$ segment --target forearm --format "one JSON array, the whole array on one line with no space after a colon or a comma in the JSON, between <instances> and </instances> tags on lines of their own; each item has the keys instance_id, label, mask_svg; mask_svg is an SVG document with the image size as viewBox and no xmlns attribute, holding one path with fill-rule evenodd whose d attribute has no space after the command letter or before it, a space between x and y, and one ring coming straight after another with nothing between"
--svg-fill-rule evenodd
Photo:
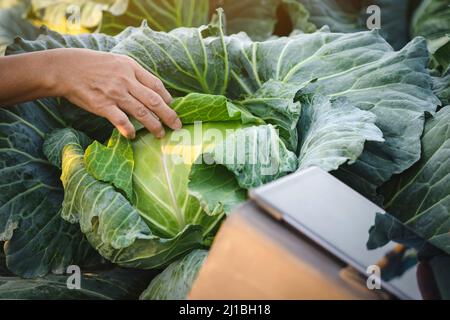
<instances>
[{"instance_id":1,"label":"forearm","mask_svg":"<svg viewBox=\"0 0 450 320\"><path fill-rule=\"evenodd\" d=\"M59 63L57 58L59 54L60 50L49 50L40 52L20 54L4 57L0 57L0 105L11 105L16 103L28 101L44 97L54 96L56 93L56 81L55 73L57 70L55 64Z\"/></svg>"},{"instance_id":2,"label":"forearm","mask_svg":"<svg viewBox=\"0 0 450 320\"><path fill-rule=\"evenodd\" d=\"M125 136L132 139L135 135L135 129L129 119L129 115L135 118L157 137L162 137L165 133L163 123L173 129L180 129L182 124L176 113L169 105L173 99L160 79L151 74L131 58L121 55L84 49L68 48L66 49L56 49L4 57L0 57L0 106L7 106L44 97L64 97L75 105L97 115L107 119Z\"/></svg>"}]
</instances>

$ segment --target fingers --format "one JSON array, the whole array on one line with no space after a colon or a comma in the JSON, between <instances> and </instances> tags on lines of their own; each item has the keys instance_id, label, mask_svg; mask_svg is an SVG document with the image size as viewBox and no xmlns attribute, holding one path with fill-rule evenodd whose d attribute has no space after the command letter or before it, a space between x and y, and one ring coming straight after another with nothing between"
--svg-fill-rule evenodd
<instances>
[{"instance_id":1,"label":"fingers","mask_svg":"<svg viewBox=\"0 0 450 320\"><path fill-rule=\"evenodd\" d=\"M103 116L109 120L119 131L123 136L129 139L134 139L135 137L135 129L131 122L130 121L127 115L116 106L112 106L114 107L108 108L108 110Z\"/></svg>"},{"instance_id":2,"label":"fingers","mask_svg":"<svg viewBox=\"0 0 450 320\"><path fill-rule=\"evenodd\" d=\"M432 268L427 261L420 261L417 266L416 275L420 291L424 300L441 300L440 293L439 289L436 282Z\"/></svg>"},{"instance_id":3,"label":"fingers","mask_svg":"<svg viewBox=\"0 0 450 320\"><path fill-rule=\"evenodd\" d=\"M172 102L172 98L170 94L164 86L161 80L146 70L136 63L136 70L135 68L136 77L140 83L146 87L151 89L159 95L163 100L166 104L170 104Z\"/></svg>"},{"instance_id":4,"label":"fingers","mask_svg":"<svg viewBox=\"0 0 450 320\"><path fill-rule=\"evenodd\" d=\"M153 114L154 113L136 99L130 95L129 95L127 99L121 103L120 107L129 114L134 117L152 133L158 138L162 138L165 134L165 131L161 123L157 117Z\"/></svg>"},{"instance_id":5,"label":"fingers","mask_svg":"<svg viewBox=\"0 0 450 320\"><path fill-rule=\"evenodd\" d=\"M145 106L149 109L166 124L169 128L176 130L181 128L182 124L175 111L168 106L159 94L152 90L139 83L134 83L130 89L130 93Z\"/></svg>"},{"instance_id":6,"label":"fingers","mask_svg":"<svg viewBox=\"0 0 450 320\"><path fill-rule=\"evenodd\" d=\"M162 123L175 130L181 128L182 124L175 111L169 107L172 97L163 85L162 81L146 70L131 58L113 54L102 56L102 60L107 67L95 71L89 79L89 83L94 83L94 87L87 87L91 90L83 90L81 97L74 96L72 100L76 101L80 105L84 105L85 109L104 117L108 119L119 131L122 135L128 138L134 138L136 133L134 127L128 118L127 114L133 116L145 127L159 139L166 134Z\"/></svg>"}]
</instances>

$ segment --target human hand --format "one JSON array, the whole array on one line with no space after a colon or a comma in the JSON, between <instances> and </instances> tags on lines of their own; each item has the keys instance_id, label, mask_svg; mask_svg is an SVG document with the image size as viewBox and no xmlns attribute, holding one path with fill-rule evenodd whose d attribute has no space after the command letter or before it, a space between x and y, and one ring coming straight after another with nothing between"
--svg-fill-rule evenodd
<instances>
[{"instance_id":1,"label":"human hand","mask_svg":"<svg viewBox=\"0 0 450 320\"><path fill-rule=\"evenodd\" d=\"M106 118L118 129L121 134L128 138L135 138L135 129L126 114L134 117L158 138L164 137L165 132L161 121L169 127L175 130L181 128L182 124L175 111L169 107L172 97L159 79L147 71L132 59L126 56L83 49L54 49L52 53L52 62L51 75L54 85L54 96L62 96L78 106L90 112Z\"/></svg>"},{"instance_id":2,"label":"human hand","mask_svg":"<svg viewBox=\"0 0 450 320\"><path fill-rule=\"evenodd\" d=\"M416 276L418 282L418 286L424 300L441 300L439 289L434 275L433 270L429 263L426 261L420 261L417 266Z\"/></svg>"}]
</instances>

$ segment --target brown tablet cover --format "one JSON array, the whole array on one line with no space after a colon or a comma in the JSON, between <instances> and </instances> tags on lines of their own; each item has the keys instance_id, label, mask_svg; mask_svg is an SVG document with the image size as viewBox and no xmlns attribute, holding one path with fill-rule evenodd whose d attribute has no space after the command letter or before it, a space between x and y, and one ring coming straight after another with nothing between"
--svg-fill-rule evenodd
<instances>
[{"instance_id":1,"label":"brown tablet cover","mask_svg":"<svg viewBox=\"0 0 450 320\"><path fill-rule=\"evenodd\" d=\"M252 201L248 201L229 216L220 228L206 261L201 269L189 295L189 299L252 299L378 299L387 298L387 294L379 290L371 291L367 289L364 278L344 265L338 260L285 224L269 216L260 210Z\"/></svg>"}]
</instances>

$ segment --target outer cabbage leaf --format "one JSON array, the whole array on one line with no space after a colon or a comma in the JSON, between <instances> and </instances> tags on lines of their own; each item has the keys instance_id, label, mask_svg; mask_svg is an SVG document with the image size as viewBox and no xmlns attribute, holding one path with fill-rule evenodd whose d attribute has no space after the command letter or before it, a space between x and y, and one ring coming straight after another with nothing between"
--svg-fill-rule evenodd
<instances>
[{"instance_id":1,"label":"outer cabbage leaf","mask_svg":"<svg viewBox=\"0 0 450 320\"><path fill-rule=\"evenodd\" d=\"M438 67L442 69L443 74L449 74L450 72L450 29L448 34L444 37L443 37L445 44L444 44L434 52L433 57L437 63Z\"/></svg>"},{"instance_id":2,"label":"outer cabbage leaf","mask_svg":"<svg viewBox=\"0 0 450 320\"><path fill-rule=\"evenodd\" d=\"M204 211L210 214L214 214L217 212L224 212L227 214L231 213L232 209L243 202L247 199L247 190L241 187L236 179L235 175L224 166L219 164L210 164L202 163L193 165L190 175L188 187L191 195L199 200L201 206Z\"/></svg>"},{"instance_id":3,"label":"outer cabbage leaf","mask_svg":"<svg viewBox=\"0 0 450 320\"><path fill-rule=\"evenodd\" d=\"M376 118L374 114L368 111L364 111L352 106L349 102L344 99L340 98L332 102L325 96L318 95L313 97L309 96L302 97L302 113L298 124L298 128L301 144L299 151L299 170L307 168L311 166L317 166L327 171L337 170L342 164L347 163L351 164L355 162L363 152L365 141L374 141L383 142L382 133L380 129L375 125Z\"/></svg>"},{"instance_id":4,"label":"outer cabbage leaf","mask_svg":"<svg viewBox=\"0 0 450 320\"><path fill-rule=\"evenodd\" d=\"M180 27L197 27L209 23L210 5L210 0L148 0L144 1L140 0L128 0L128 6L123 7L122 10L113 12L105 12L103 15L100 32L108 34L116 34L122 31L129 26L139 26L144 19L154 31L168 31Z\"/></svg>"},{"instance_id":5,"label":"outer cabbage leaf","mask_svg":"<svg viewBox=\"0 0 450 320\"><path fill-rule=\"evenodd\" d=\"M262 86L255 92L239 102L242 107L262 119L266 122L275 125L287 146L291 150L297 149L298 137L296 127L300 114L301 104L296 99L296 95L298 91L298 86L284 83L279 81L270 80L260 85Z\"/></svg>"},{"instance_id":6,"label":"outer cabbage leaf","mask_svg":"<svg viewBox=\"0 0 450 320\"><path fill-rule=\"evenodd\" d=\"M227 19L226 28L227 34L234 34L243 31L247 33L252 39L260 41L269 38L272 34L275 28L277 21L277 8L281 0L243 0L239 1L231 0L215 0L217 6L223 7Z\"/></svg>"},{"instance_id":7,"label":"outer cabbage leaf","mask_svg":"<svg viewBox=\"0 0 450 320\"><path fill-rule=\"evenodd\" d=\"M408 227L407 227L399 220L387 213L376 213L374 224L369 231L369 238L366 245L369 250L376 249L385 245L391 241L397 242L411 248L415 248L418 252L427 250L429 247L425 240Z\"/></svg>"},{"instance_id":8,"label":"outer cabbage leaf","mask_svg":"<svg viewBox=\"0 0 450 320\"><path fill-rule=\"evenodd\" d=\"M84 161L84 147L82 139L84 135L72 129L55 130L46 140L43 149L48 159L62 162L53 164L62 168L61 180L64 187L64 200L61 213L64 219L72 223L80 221L81 230L85 233L92 232L95 221L99 220L99 232L102 236L102 241L116 248L128 247L137 238L146 238L150 237L150 231L140 218L137 212L128 202L125 197L109 185L96 180L87 171ZM117 229L115 233L107 232L109 228ZM86 192L86 197L92 197L91 201L82 197ZM126 217L128 219L120 219Z\"/></svg>"},{"instance_id":9,"label":"outer cabbage leaf","mask_svg":"<svg viewBox=\"0 0 450 320\"><path fill-rule=\"evenodd\" d=\"M303 4L301 4L299 0L282 0L282 9L286 12L292 26L292 33L300 32L307 33L315 32L317 29L316 25L310 21L310 14Z\"/></svg>"},{"instance_id":10,"label":"outer cabbage leaf","mask_svg":"<svg viewBox=\"0 0 450 320\"><path fill-rule=\"evenodd\" d=\"M132 174L134 166L133 150L130 142L117 131L119 130L114 130L112 135L108 142L107 147L95 140L85 151L84 159L87 170L93 177L99 180L112 183L117 188L125 192L127 199L132 199Z\"/></svg>"},{"instance_id":11,"label":"outer cabbage leaf","mask_svg":"<svg viewBox=\"0 0 450 320\"><path fill-rule=\"evenodd\" d=\"M140 299L143 300L185 300L196 278L198 273L206 258L209 251L201 250L195 250L181 259L171 264L160 274L154 278L147 289L141 294Z\"/></svg>"},{"instance_id":12,"label":"outer cabbage leaf","mask_svg":"<svg viewBox=\"0 0 450 320\"><path fill-rule=\"evenodd\" d=\"M289 0L284 1L292 20L294 26L305 32L315 31L314 24L318 29L325 25L329 26L331 31L336 32L349 33L367 30L366 22L371 13L367 13L367 8L372 5L376 5L380 8L381 14L381 28L380 32L387 41L392 44L394 48L399 49L408 42L408 16L409 0L358 0L354 1L344 0Z\"/></svg>"},{"instance_id":13,"label":"outer cabbage leaf","mask_svg":"<svg viewBox=\"0 0 450 320\"><path fill-rule=\"evenodd\" d=\"M411 33L415 36L422 36L427 38L430 50L433 54L441 47L449 43L449 39L446 35L450 33L450 6L447 0L424 0L414 14L413 20L411 24Z\"/></svg>"},{"instance_id":14,"label":"outer cabbage leaf","mask_svg":"<svg viewBox=\"0 0 450 320\"><path fill-rule=\"evenodd\" d=\"M314 24L316 28L320 28L326 25L334 32L350 33L353 32L362 31L363 26L365 25L363 15L365 10L363 1L354 1L326 0L322 1L306 0L294 0L285 2L294 8L294 3L297 3L298 9L294 11L295 15L291 17L295 27L298 19L303 19L307 18L310 23Z\"/></svg>"},{"instance_id":15,"label":"outer cabbage leaf","mask_svg":"<svg viewBox=\"0 0 450 320\"><path fill-rule=\"evenodd\" d=\"M442 106L446 105L450 105L450 73L445 76L441 77L437 77L433 78L433 90L436 95L440 100Z\"/></svg>"},{"instance_id":16,"label":"outer cabbage leaf","mask_svg":"<svg viewBox=\"0 0 450 320\"><path fill-rule=\"evenodd\" d=\"M38 28L37 28L25 19L25 16L27 11L25 6L20 5L7 9L0 9L0 56L4 55L7 46L13 42L16 37L21 37L26 39L33 40L39 35Z\"/></svg>"},{"instance_id":17,"label":"outer cabbage leaf","mask_svg":"<svg viewBox=\"0 0 450 320\"><path fill-rule=\"evenodd\" d=\"M223 37L222 25L223 21L221 13L218 26L211 25L198 28L179 28L167 33L154 31L143 24L142 28L137 28L125 39L119 42L112 52L130 56L162 80L167 87L177 93L189 93L193 92L211 94L223 95L228 85L229 73L228 53Z\"/></svg>"},{"instance_id":18,"label":"outer cabbage leaf","mask_svg":"<svg viewBox=\"0 0 450 320\"><path fill-rule=\"evenodd\" d=\"M128 28L116 36L112 36L101 34L92 34L72 35L62 34L52 31L45 27L41 27L39 37L35 40L18 39L11 45L7 49L6 55L45 50L59 48L81 48L102 51L109 51L121 40L129 36L133 32L134 28Z\"/></svg>"},{"instance_id":19,"label":"outer cabbage leaf","mask_svg":"<svg viewBox=\"0 0 450 320\"><path fill-rule=\"evenodd\" d=\"M450 4L445 0L424 0L415 12L412 23L411 32L414 35L424 36L428 41L428 47L434 58L430 64L432 68L435 68L445 73L449 70L450 58Z\"/></svg>"},{"instance_id":20,"label":"outer cabbage leaf","mask_svg":"<svg viewBox=\"0 0 450 320\"><path fill-rule=\"evenodd\" d=\"M231 77L228 93L233 96L250 96L271 79L304 88L304 92L321 93L333 98L344 97L353 105L363 110L369 110L377 116L376 124L383 132L385 143L372 142L368 143L361 157L339 177L361 192L372 197L377 187L389 179L393 174L401 172L408 168L420 158L420 139L423 129L425 111L434 112L439 102L431 90L431 78L425 68L428 62L428 53L425 41L417 37L398 52L393 51L383 38L373 31L348 34L321 32L310 34L304 34L262 42L253 42L243 35L238 35L227 38L228 48L232 66Z\"/></svg>"},{"instance_id":21,"label":"outer cabbage leaf","mask_svg":"<svg viewBox=\"0 0 450 320\"><path fill-rule=\"evenodd\" d=\"M0 276L0 299L21 299L44 300L60 300L77 299L102 300L125 299L136 299L145 287L146 283L150 280L152 275L147 272L127 269L115 268L107 271L87 272L81 274L80 289L70 289L67 287L68 275L47 275L46 277L34 279L24 279L17 277L10 277Z\"/></svg>"},{"instance_id":22,"label":"outer cabbage leaf","mask_svg":"<svg viewBox=\"0 0 450 320\"><path fill-rule=\"evenodd\" d=\"M449 163L450 155L450 107L448 106L442 109L432 118L427 121L422 141L422 157L414 166L402 174L397 176L381 189L386 198L385 206L387 211L392 214L422 237L445 252L450 253L450 167Z\"/></svg>"},{"instance_id":23,"label":"outer cabbage leaf","mask_svg":"<svg viewBox=\"0 0 450 320\"><path fill-rule=\"evenodd\" d=\"M0 238L5 242L6 261L9 269L20 276L27 277L43 276L51 271L59 273L68 265L89 263L97 257L78 228L67 223L60 218L61 203L63 196L63 190L58 178L59 174L58 170L49 163L42 152L42 146L45 136L54 129L65 125L56 106L50 105L43 107L36 103L31 102L8 108L0 108L0 177L2 182L0 186Z\"/></svg>"}]
</instances>

